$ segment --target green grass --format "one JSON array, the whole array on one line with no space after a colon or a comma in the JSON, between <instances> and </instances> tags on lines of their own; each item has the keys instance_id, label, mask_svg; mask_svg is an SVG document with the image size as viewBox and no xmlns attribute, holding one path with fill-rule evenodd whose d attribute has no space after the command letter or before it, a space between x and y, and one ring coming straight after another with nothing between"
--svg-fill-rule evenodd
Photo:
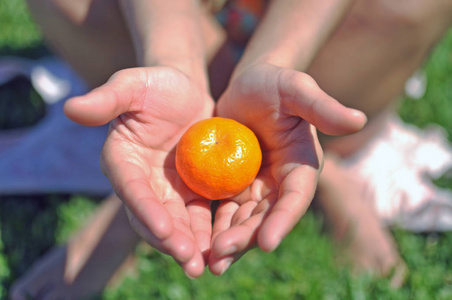
<instances>
[{"instance_id":1,"label":"green grass","mask_svg":"<svg viewBox=\"0 0 452 300\"><path fill-rule=\"evenodd\" d=\"M35 57L43 54L42 37L38 29L30 18L24 0L0 0L0 55L15 55L19 54L23 56L31 57Z\"/></svg>"},{"instance_id":2,"label":"green grass","mask_svg":"<svg viewBox=\"0 0 452 300\"><path fill-rule=\"evenodd\" d=\"M452 106L450 102L452 98L452 29L442 42L440 46L436 48L430 59L424 69L428 76L427 94L422 98L416 101L405 101L401 107L400 112L401 117L407 122L412 123L420 127L424 127L432 123L438 124L445 128L451 139L452 135Z\"/></svg>"},{"instance_id":3,"label":"green grass","mask_svg":"<svg viewBox=\"0 0 452 300\"><path fill-rule=\"evenodd\" d=\"M207 272L201 278L194 280L188 279L174 261L169 257L143 247L137 248L138 266L134 273L123 279L120 285L108 289L103 293L102 299L307 299L452 299L452 233L419 235L399 230L393 232L402 255L411 270L406 283L401 289L392 290L387 279L375 279L370 276L352 277L346 268L339 266L336 262L335 246L322 231L322 217L310 211L300 222L274 253L265 253L259 250L250 251L223 276L216 277ZM30 197L0 197L0 299L6 298L11 283L25 272L32 262L54 245L64 243L68 236L78 228L97 205L97 200L79 196L45 195ZM423 127L430 123L441 124L452 137L452 107L448 102L452 97L452 31L434 52L425 68L429 82L427 94L419 101L403 101L400 111L403 120ZM30 57L38 57L46 53L39 31L30 20L23 2L19 0L0 0L0 55L18 55ZM442 186L452 188L451 178L444 178L439 181ZM29 126L30 120L21 120L23 126Z\"/></svg>"}]
</instances>

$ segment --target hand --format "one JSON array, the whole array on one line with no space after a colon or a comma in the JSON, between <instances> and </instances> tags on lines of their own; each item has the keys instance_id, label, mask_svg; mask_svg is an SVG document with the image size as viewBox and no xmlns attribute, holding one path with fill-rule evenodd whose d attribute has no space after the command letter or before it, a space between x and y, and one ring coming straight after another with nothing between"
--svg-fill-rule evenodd
<instances>
[{"instance_id":1,"label":"hand","mask_svg":"<svg viewBox=\"0 0 452 300\"><path fill-rule=\"evenodd\" d=\"M309 75L299 72L270 65L261 64L252 66L233 78L217 105L217 115L234 119L244 124L254 131L260 141L263 154L262 167L256 179L247 190L235 198L222 201L217 210L213 226L212 247L209 259L209 265L212 273L220 275L249 249L257 245L266 252L274 250L295 225L306 211L312 200L323 164L323 153L317 138L315 127L324 133L331 135L340 135L356 132L364 126L366 119L363 113L345 107L323 92Z\"/></svg>"},{"instance_id":2,"label":"hand","mask_svg":"<svg viewBox=\"0 0 452 300\"><path fill-rule=\"evenodd\" d=\"M213 102L206 91L183 73L170 67L152 67L122 70L113 75L107 83L85 95L68 100L65 106L65 111L69 118L84 125L97 126L110 122L110 129L101 156L102 169L111 182L115 191L126 207L131 225L144 240L159 251L172 256L182 267L189 277L199 277L203 272L211 242L211 217L210 202L189 190L179 177L175 168L175 147L179 139L189 126L199 120L211 117L213 112Z\"/></svg>"}]
</instances>

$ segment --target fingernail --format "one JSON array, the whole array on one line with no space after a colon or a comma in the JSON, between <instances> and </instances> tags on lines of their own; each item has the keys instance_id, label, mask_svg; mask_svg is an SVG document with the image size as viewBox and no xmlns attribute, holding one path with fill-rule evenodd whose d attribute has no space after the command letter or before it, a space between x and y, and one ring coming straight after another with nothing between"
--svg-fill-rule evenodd
<instances>
[{"instance_id":1,"label":"fingernail","mask_svg":"<svg viewBox=\"0 0 452 300\"><path fill-rule=\"evenodd\" d=\"M223 265L223 267L220 272L220 276L224 274L229 268L231 265L233 261L232 259L225 259Z\"/></svg>"},{"instance_id":2,"label":"fingernail","mask_svg":"<svg viewBox=\"0 0 452 300\"><path fill-rule=\"evenodd\" d=\"M281 243L282 241L283 240L279 238L272 246L271 248L270 246L269 252L270 252L274 251Z\"/></svg>"},{"instance_id":3,"label":"fingernail","mask_svg":"<svg viewBox=\"0 0 452 300\"><path fill-rule=\"evenodd\" d=\"M365 113L361 111L356 109L350 108L351 111L354 116L359 118L363 118L367 124L367 117Z\"/></svg>"},{"instance_id":4,"label":"fingernail","mask_svg":"<svg viewBox=\"0 0 452 300\"><path fill-rule=\"evenodd\" d=\"M184 272L187 277L192 280L196 279L195 278L191 276L186 272Z\"/></svg>"}]
</instances>

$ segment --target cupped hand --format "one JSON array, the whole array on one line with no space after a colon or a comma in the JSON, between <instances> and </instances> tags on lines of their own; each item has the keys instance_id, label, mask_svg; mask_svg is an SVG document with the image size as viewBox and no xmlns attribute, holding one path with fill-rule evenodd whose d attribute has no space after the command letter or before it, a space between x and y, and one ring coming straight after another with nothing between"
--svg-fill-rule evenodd
<instances>
[{"instance_id":1,"label":"cupped hand","mask_svg":"<svg viewBox=\"0 0 452 300\"><path fill-rule=\"evenodd\" d=\"M144 240L158 250L173 257L190 277L199 277L203 272L210 249L212 232L210 202L189 190L181 180L175 169L175 147L180 137L190 125L199 120L211 117L213 112L213 102L204 88L176 69L168 67L151 67L127 69L117 72L103 85L83 96L70 99L65 105L65 111L68 117L77 122L85 125L96 126L110 122L110 129L101 156L102 169L110 181L115 191L125 204L131 224Z\"/></svg>"},{"instance_id":2,"label":"cupped hand","mask_svg":"<svg viewBox=\"0 0 452 300\"><path fill-rule=\"evenodd\" d=\"M296 224L306 211L313 198L323 163L323 154L316 135L316 128L327 135L343 135L359 131L367 120L363 113L345 107L322 91L313 79L307 74L266 64L257 64L234 76L218 103L216 109L216 115L234 119L244 124L254 131L260 141L263 154L263 160L260 172L249 188L235 198L222 201L217 209L213 226L212 247L209 259L209 265L212 273L219 275L251 248L258 246L265 251L273 251Z\"/></svg>"}]
</instances>

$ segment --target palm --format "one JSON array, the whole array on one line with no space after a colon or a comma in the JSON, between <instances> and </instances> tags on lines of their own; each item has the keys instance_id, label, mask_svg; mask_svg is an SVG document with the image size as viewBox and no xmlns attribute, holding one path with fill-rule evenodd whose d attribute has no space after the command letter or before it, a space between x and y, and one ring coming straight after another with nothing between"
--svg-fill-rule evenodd
<instances>
[{"instance_id":1,"label":"palm","mask_svg":"<svg viewBox=\"0 0 452 300\"><path fill-rule=\"evenodd\" d=\"M273 250L295 225L307 209L313 197L323 161L323 154L317 139L315 129L310 123L315 123L331 135L359 129L353 129L353 121L347 124L345 113L329 120L324 120L316 111L324 108L334 111L346 109L322 92L311 78L305 74L268 65L256 65L234 79L218 103L217 108L217 115L235 119L251 128L259 138L263 154L263 163L257 178L246 191L234 199L223 201L218 208L213 229L213 238L212 253L209 261L212 272L219 274L232 262L249 248L257 244L264 250L269 251ZM324 98L324 103L317 102L319 96Z\"/></svg>"},{"instance_id":2,"label":"palm","mask_svg":"<svg viewBox=\"0 0 452 300\"><path fill-rule=\"evenodd\" d=\"M109 82L86 96L93 98L92 104L98 97L112 102L112 111L121 114L110 122L110 130L103 149L102 164L104 172L110 180L115 191L125 204L128 210L131 223L135 229L146 241L159 250L173 256L191 276L199 276L204 266L201 252L206 251L210 248L211 227L209 202L189 190L182 182L176 171L174 161L175 147L180 137L191 124L212 115L213 105L208 95L190 81L182 72L166 67L134 69L123 71L112 77Z\"/></svg>"}]
</instances>

